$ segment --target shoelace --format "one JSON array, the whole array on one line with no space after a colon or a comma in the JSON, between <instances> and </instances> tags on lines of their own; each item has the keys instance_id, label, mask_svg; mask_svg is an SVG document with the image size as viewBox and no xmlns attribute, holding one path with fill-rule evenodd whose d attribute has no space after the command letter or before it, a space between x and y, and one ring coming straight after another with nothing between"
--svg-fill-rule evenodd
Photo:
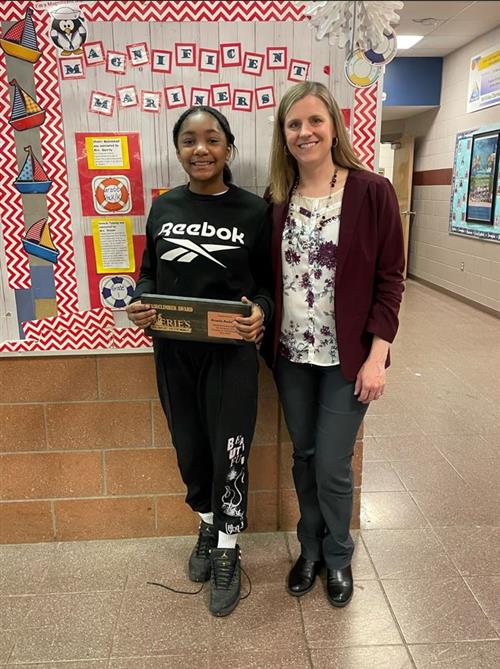
<instances>
[{"instance_id":1,"label":"shoelace","mask_svg":"<svg viewBox=\"0 0 500 669\"><path fill-rule=\"evenodd\" d=\"M229 589L235 570L239 560L239 556L237 556L235 563L232 563L225 553L216 559L214 564L213 575L216 587L224 589Z\"/></svg>"},{"instance_id":2,"label":"shoelace","mask_svg":"<svg viewBox=\"0 0 500 669\"><path fill-rule=\"evenodd\" d=\"M209 534L204 534L200 533L197 542L195 550L196 550L196 556L204 559L208 559L210 554L211 545L214 541L214 537Z\"/></svg>"},{"instance_id":3,"label":"shoelace","mask_svg":"<svg viewBox=\"0 0 500 669\"><path fill-rule=\"evenodd\" d=\"M188 591L178 590L159 582L147 582L148 585L152 585L156 586L161 587L177 594L190 595L195 595L200 594L206 584L204 582L199 589L195 591ZM244 595L240 596L240 601L244 600L251 594L252 590L252 586L251 579L240 564L240 569L246 578L248 582L248 592Z\"/></svg>"}]
</instances>

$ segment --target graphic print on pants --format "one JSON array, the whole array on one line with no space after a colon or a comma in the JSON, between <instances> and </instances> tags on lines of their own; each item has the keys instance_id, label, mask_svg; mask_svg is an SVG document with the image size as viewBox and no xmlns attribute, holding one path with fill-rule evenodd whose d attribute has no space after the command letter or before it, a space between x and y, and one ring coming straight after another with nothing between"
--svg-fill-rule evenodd
<instances>
[{"instance_id":1,"label":"graphic print on pants","mask_svg":"<svg viewBox=\"0 0 500 669\"><path fill-rule=\"evenodd\" d=\"M226 478L225 490L222 499L221 508L226 515L233 517L239 521L234 524L230 523L226 523L226 533L230 534L236 532L240 531L240 527L244 514L241 504L243 500L243 485L245 481L245 444L243 435L238 435L228 439L227 446L227 450L229 461L229 468Z\"/></svg>"}]
</instances>

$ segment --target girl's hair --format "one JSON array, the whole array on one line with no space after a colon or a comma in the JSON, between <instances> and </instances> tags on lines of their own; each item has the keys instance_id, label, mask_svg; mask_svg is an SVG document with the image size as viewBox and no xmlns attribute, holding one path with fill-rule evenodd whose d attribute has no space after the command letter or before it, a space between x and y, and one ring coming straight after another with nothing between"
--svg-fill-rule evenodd
<instances>
[{"instance_id":1,"label":"girl's hair","mask_svg":"<svg viewBox=\"0 0 500 669\"><path fill-rule=\"evenodd\" d=\"M285 93L280 102L274 124L269 167L269 187L273 202L278 203L283 202L287 197L298 175L298 166L294 157L288 152L286 145L284 127L285 118L294 104L307 95L314 95L324 103L330 115L337 133L338 143L332 147L332 157L335 164L341 167L359 170L367 169L356 155L347 132L343 116L337 103L326 86L317 82L306 81L295 85Z\"/></svg>"},{"instance_id":2,"label":"girl's hair","mask_svg":"<svg viewBox=\"0 0 500 669\"><path fill-rule=\"evenodd\" d=\"M225 136L227 144L231 151L231 157L233 157L237 151L235 144L235 139L227 119L223 114L216 109L209 106L201 105L189 107L183 112L176 122L173 128L173 139L176 149L179 150L178 141L181 128L185 120L191 115L195 113L204 112L210 114L216 119L222 130ZM232 174L227 161L223 170L223 180L226 185L230 185L233 181Z\"/></svg>"}]
</instances>

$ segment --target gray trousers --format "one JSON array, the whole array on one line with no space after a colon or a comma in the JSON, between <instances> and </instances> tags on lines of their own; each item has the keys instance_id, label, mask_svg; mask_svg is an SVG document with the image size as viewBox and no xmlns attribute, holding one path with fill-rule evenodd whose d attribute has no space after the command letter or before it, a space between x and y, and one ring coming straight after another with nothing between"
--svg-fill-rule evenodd
<instances>
[{"instance_id":1,"label":"gray trousers","mask_svg":"<svg viewBox=\"0 0 500 669\"><path fill-rule=\"evenodd\" d=\"M317 561L323 558L330 569L342 569L351 563L354 546L349 530L352 513L353 491L352 460L356 435L367 409L368 405L360 403L354 395L354 383L345 380L338 366L323 367L314 365L293 363L280 356L277 362L275 376L287 425L293 444L293 476L300 509L300 519L296 530L304 558Z\"/></svg>"}]
</instances>

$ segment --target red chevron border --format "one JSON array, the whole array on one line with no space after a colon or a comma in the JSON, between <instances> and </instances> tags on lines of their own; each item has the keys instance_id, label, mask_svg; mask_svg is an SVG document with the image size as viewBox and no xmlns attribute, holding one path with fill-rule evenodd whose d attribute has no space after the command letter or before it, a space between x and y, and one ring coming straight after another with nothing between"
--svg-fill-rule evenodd
<instances>
[{"instance_id":1,"label":"red chevron border","mask_svg":"<svg viewBox=\"0 0 500 669\"><path fill-rule=\"evenodd\" d=\"M376 132L377 97L378 95L378 83L370 87L355 89L353 115L353 145L356 152L361 161L370 169L374 168Z\"/></svg>"},{"instance_id":2,"label":"red chevron border","mask_svg":"<svg viewBox=\"0 0 500 669\"><path fill-rule=\"evenodd\" d=\"M23 329L25 334L28 339L39 339L45 337L55 331L60 331L73 329L100 328L105 329L114 328L114 318L111 310L104 308L98 308L87 311L71 313L60 316L23 322Z\"/></svg>"},{"instance_id":3,"label":"red chevron border","mask_svg":"<svg viewBox=\"0 0 500 669\"><path fill-rule=\"evenodd\" d=\"M18 353L33 352L44 351L45 349L41 348L39 342L35 340L12 340L10 341L5 341L0 343L0 353Z\"/></svg>"},{"instance_id":4,"label":"red chevron border","mask_svg":"<svg viewBox=\"0 0 500 669\"><path fill-rule=\"evenodd\" d=\"M54 47L48 40L50 16L46 10L35 12L34 18L40 47L43 55L35 65L34 73L37 101L46 110L46 121L40 128L40 137L45 168L50 167L49 174L53 182L52 186L47 195L47 207L53 241L59 252L58 261L54 268L58 314L78 311L78 295L75 257L71 224L70 207L62 118L62 114L58 72L58 64Z\"/></svg>"},{"instance_id":5,"label":"red chevron border","mask_svg":"<svg viewBox=\"0 0 500 669\"><path fill-rule=\"evenodd\" d=\"M54 331L49 334L42 336L39 341L40 345L46 350L58 350L62 351L75 350L91 350L102 349L107 350L112 348L113 340L112 332L110 329L94 328L89 328L84 330L72 330Z\"/></svg>"},{"instance_id":6,"label":"red chevron border","mask_svg":"<svg viewBox=\"0 0 500 669\"><path fill-rule=\"evenodd\" d=\"M304 7L290 1L279 2L273 1L237 1L164 2L130 1L119 2L113 1L90 2L81 6L82 13L88 21L173 21L179 22L190 21L226 21L230 22L239 21L300 21L304 19Z\"/></svg>"},{"instance_id":7,"label":"red chevron border","mask_svg":"<svg viewBox=\"0 0 500 669\"><path fill-rule=\"evenodd\" d=\"M24 340L3 342L0 346L0 352L7 353L5 352L20 353L25 352L94 351L99 350L106 351L112 349L113 341L112 329L91 328L87 330L73 330L55 331L42 337L38 340Z\"/></svg>"},{"instance_id":8,"label":"red chevron border","mask_svg":"<svg viewBox=\"0 0 500 669\"><path fill-rule=\"evenodd\" d=\"M90 327L85 329L55 330L45 333L37 339L31 339L8 341L0 343L0 353L5 353L75 351L107 351L117 349L121 350L143 348L148 350L152 348L152 339L146 336L143 331L137 328L112 328Z\"/></svg>"},{"instance_id":9,"label":"red chevron border","mask_svg":"<svg viewBox=\"0 0 500 669\"><path fill-rule=\"evenodd\" d=\"M2 21L17 21L25 17L26 9L34 3L27 0L20 0L15 2L11 1L4 1L0 2L0 6L1 18Z\"/></svg>"},{"instance_id":10,"label":"red chevron border","mask_svg":"<svg viewBox=\"0 0 500 669\"><path fill-rule=\"evenodd\" d=\"M18 175L14 130L8 122L11 106L7 80L6 61L4 52L0 49L0 219L6 263L7 278L9 289L25 289L31 287L31 277L28 257L23 248L21 239L25 232L24 215L21 195L16 189L13 184Z\"/></svg>"},{"instance_id":11,"label":"red chevron border","mask_svg":"<svg viewBox=\"0 0 500 669\"><path fill-rule=\"evenodd\" d=\"M134 348L152 348L152 339L144 334L143 329L131 327L129 328L113 328L113 344L116 349Z\"/></svg>"}]
</instances>

